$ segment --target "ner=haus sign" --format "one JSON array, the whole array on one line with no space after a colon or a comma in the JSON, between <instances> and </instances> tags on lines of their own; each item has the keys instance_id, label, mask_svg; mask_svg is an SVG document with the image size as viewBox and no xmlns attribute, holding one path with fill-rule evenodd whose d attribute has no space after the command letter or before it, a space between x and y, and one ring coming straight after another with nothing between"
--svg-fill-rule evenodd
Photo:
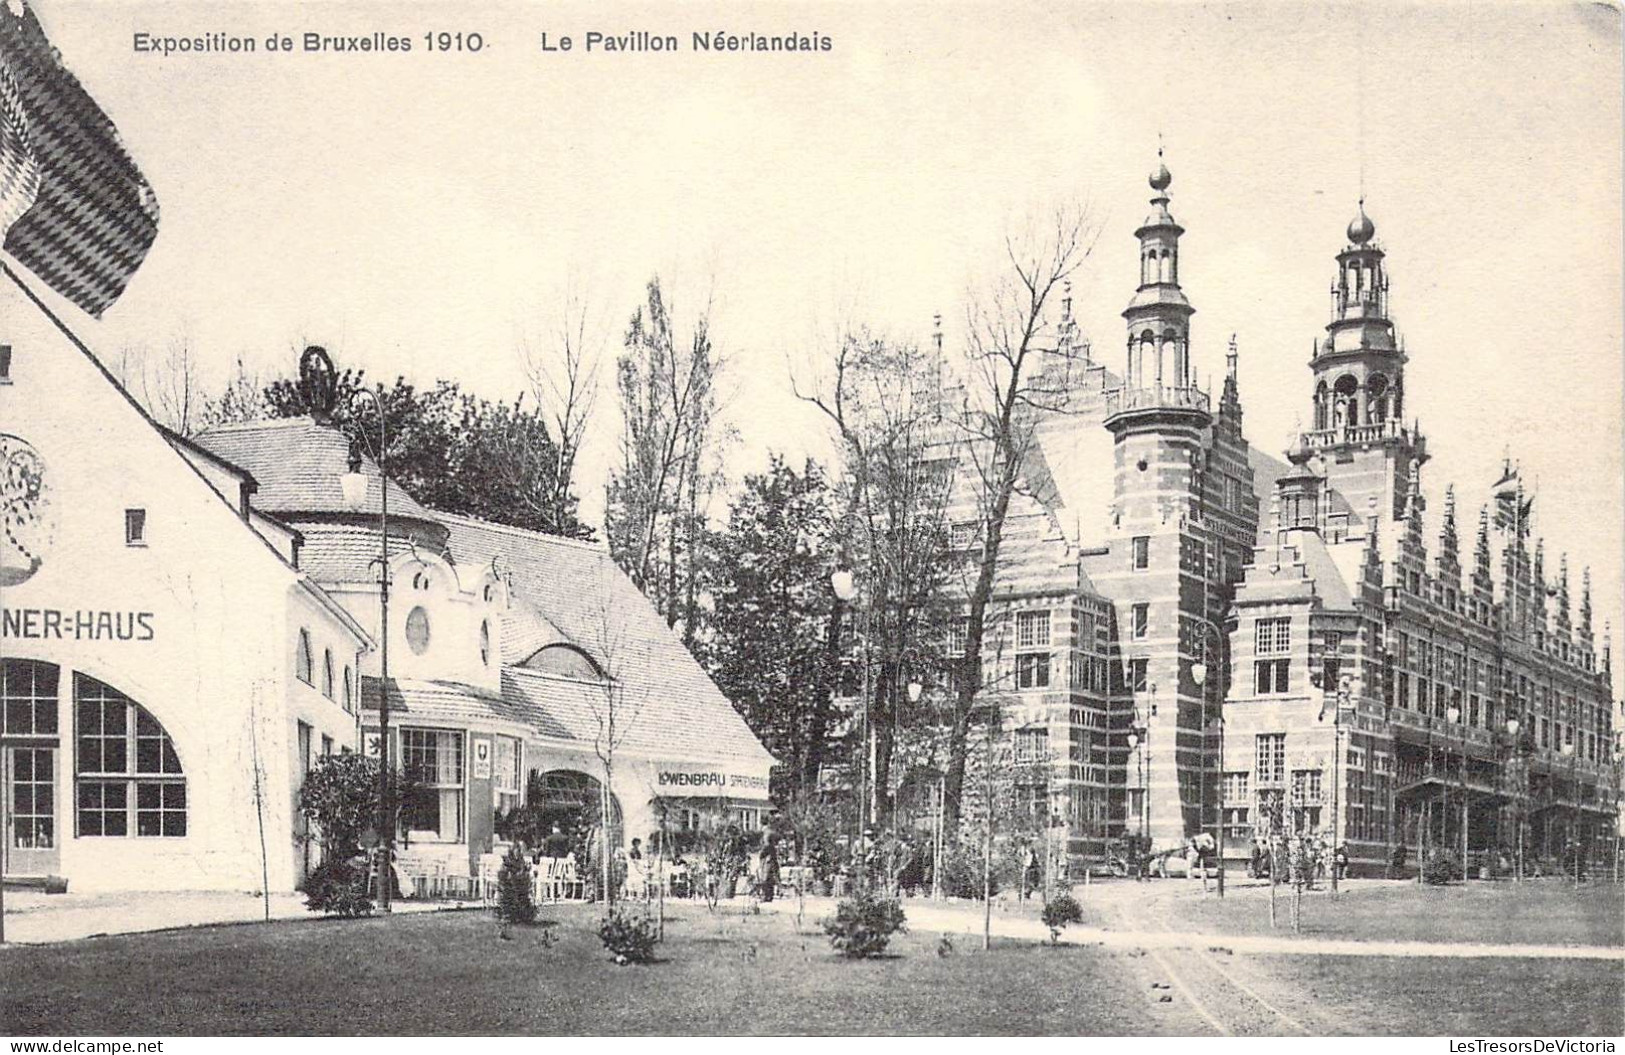
<instances>
[{"instance_id":1,"label":"ner=haus sign","mask_svg":"<svg viewBox=\"0 0 1625 1055\"><path fill-rule=\"evenodd\" d=\"M90 610L65 610L46 608L0 608L0 637L27 640L91 641L99 642L126 641L144 642L154 640L153 612Z\"/></svg>"}]
</instances>

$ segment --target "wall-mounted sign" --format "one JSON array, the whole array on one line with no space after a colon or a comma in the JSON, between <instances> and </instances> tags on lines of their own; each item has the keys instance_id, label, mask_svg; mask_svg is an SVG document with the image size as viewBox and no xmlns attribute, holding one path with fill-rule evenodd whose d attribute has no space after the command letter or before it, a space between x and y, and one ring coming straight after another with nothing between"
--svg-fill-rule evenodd
<instances>
[{"instance_id":1,"label":"wall-mounted sign","mask_svg":"<svg viewBox=\"0 0 1625 1055\"><path fill-rule=\"evenodd\" d=\"M492 774L492 742L488 739L474 739L472 743L473 765L473 779L490 779Z\"/></svg>"},{"instance_id":2,"label":"wall-mounted sign","mask_svg":"<svg viewBox=\"0 0 1625 1055\"><path fill-rule=\"evenodd\" d=\"M153 612L87 610L64 610L45 608L0 608L0 637L34 640L111 641L150 641L154 639Z\"/></svg>"},{"instance_id":3,"label":"wall-mounted sign","mask_svg":"<svg viewBox=\"0 0 1625 1055\"><path fill-rule=\"evenodd\" d=\"M766 775L708 769L684 769L656 766L655 771L657 794L678 796L735 797L767 799L769 785Z\"/></svg>"},{"instance_id":4,"label":"wall-mounted sign","mask_svg":"<svg viewBox=\"0 0 1625 1055\"><path fill-rule=\"evenodd\" d=\"M381 733L377 730L368 730L364 733L363 744L363 753L366 758L380 758L382 740Z\"/></svg>"}]
</instances>

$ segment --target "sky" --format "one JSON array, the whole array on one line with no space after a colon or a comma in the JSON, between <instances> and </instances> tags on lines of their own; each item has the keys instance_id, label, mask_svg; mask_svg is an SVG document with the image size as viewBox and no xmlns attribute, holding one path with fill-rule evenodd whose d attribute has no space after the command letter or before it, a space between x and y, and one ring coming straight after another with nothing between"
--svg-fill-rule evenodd
<instances>
[{"instance_id":1,"label":"sky","mask_svg":"<svg viewBox=\"0 0 1625 1055\"><path fill-rule=\"evenodd\" d=\"M511 398L526 387L519 346L545 349L567 291L586 298L604 356L612 357L645 281L658 272L685 313L711 300L715 338L729 361L735 474L761 467L769 451L827 452L822 421L791 392L790 375L823 355L832 318L857 316L896 339L926 341L940 312L950 353L959 345L967 292L999 264L1000 235L1023 216L1069 198L1089 202L1099 238L1075 285L1075 310L1100 359L1120 370L1123 310L1138 276L1133 229L1145 214L1159 139L1172 174L1172 211L1185 228L1181 279L1194 306L1193 361L1200 375L1222 376L1225 343L1236 333L1248 437L1277 453L1309 414L1309 349L1327 322L1334 259L1361 193L1388 255L1392 311L1410 352L1406 400L1429 439L1430 535L1452 480L1469 532L1508 451L1539 490L1537 525L1553 566L1568 551L1577 603L1580 566L1592 566L1597 621L1624 628L1625 474L1622 470L1621 30L1618 9L1604 5L960 4L162 4L37 1L34 6L65 60L115 120L162 202L159 239L124 297L99 323L63 307L90 346L105 353L187 337L215 384L239 357L259 371L291 372L297 349L312 341L375 376L446 377L491 398ZM411 37L411 53L163 56L135 53L132 36L371 34ZM691 32L828 35L831 49L810 54L694 53ZM607 367L580 487L588 514L598 513L618 425ZM588 31L675 33L682 50L662 55L585 52ZM424 32L480 33L478 53L427 52ZM572 52L543 52L541 35L574 37Z\"/></svg>"}]
</instances>

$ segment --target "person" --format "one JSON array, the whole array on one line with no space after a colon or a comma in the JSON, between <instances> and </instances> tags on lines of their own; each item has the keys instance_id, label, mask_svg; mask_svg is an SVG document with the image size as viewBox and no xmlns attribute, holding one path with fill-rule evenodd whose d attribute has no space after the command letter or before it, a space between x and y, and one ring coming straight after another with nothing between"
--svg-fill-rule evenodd
<instances>
[{"instance_id":1,"label":"person","mask_svg":"<svg viewBox=\"0 0 1625 1055\"><path fill-rule=\"evenodd\" d=\"M1030 842L1025 845L1023 860L1023 879L1021 895L1024 899L1041 886L1041 872L1037 857Z\"/></svg>"},{"instance_id":2,"label":"person","mask_svg":"<svg viewBox=\"0 0 1625 1055\"><path fill-rule=\"evenodd\" d=\"M631 861L641 862L644 857L641 846L641 839L636 837L632 839L631 848L627 858Z\"/></svg>"},{"instance_id":3,"label":"person","mask_svg":"<svg viewBox=\"0 0 1625 1055\"><path fill-rule=\"evenodd\" d=\"M1337 847L1335 861L1336 876L1340 881L1347 878L1349 862L1349 855L1347 846L1345 842Z\"/></svg>"},{"instance_id":4,"label":"person","mask_svg":"<svg viewBox=\"0 0 1625 1055\"><path fill-rule=\"evenodd\" d=\"M763 902L773 902L776 887L779 879L779 865L777 849L777 835L769 834L761 856L759 885L760 897Z\"/></svg>"},{"instance_id":5,"label":"person","mask_svg":"<svg viewBox=\"0 0 1625 1055\"><path fill-rule=\"evenodd\" d=\"M543 850L543 856L556 859L564 857L570 850L570 841L562 832L559 826L556 824L552 826L550 834L544 839Z\"/></svg>"}]
</instances>

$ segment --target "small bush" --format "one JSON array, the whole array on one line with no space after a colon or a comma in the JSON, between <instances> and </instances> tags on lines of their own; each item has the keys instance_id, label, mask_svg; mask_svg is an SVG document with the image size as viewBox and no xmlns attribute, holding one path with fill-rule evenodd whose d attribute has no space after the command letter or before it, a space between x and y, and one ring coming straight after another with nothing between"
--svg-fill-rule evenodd
<instances>
[{"instance_id":1,"label":"small bush","mask_svg":"<svg viewBox=\"0 0 1625 1055\"><path fill-rule=\"evenodd\" d=\"M873 894L865 893L839 902L835 916L824 920L822 925L834 949L849 958L867 958L883 953L893 933L906 932L905 915L898 900L876 898Z\"/></svg>"},{"instance_id":2,"label":"small bush","mask_svg":"<svg viewBox=\"0 0 1625 1055\"><path fill-rule=\"evenodd\" d=\"M949 844L943 851L941 889L946 896L979 900L983 897L983 880L984 862L982 849L964 844ZM1000 889L999 875L996 868L991 877L991 893L997 894Z\"/></svg>"},{"instance_id":3,"label":"small bush","mask_svg":"<svg viewBox=\"0 0 1625 1055\"><path fill-rule=\"evenodd\" d=\"M605 948L613 954L617 963L651 963L654 959L654 949L658 939L656 922L644 913L616 907L601 921L598 933Z\"/></svg>"},{"instance_id":4,"label":"small bush","mask_svg":"<svg viewBox=\"0 0 1625 1055\"><path fill-rule=\"evenodd\" d=\"M504 858L498 877L498 895L495 909L498 919L504 923L530 925L536 921L537 909L533 899L530 867L526 858L517 845L509 849Z\"/></svg>"},{"instance_id":5,"label":"small bush","mask_svg":"<svg viewBox=\"0 0 1625 1055\"><path fill-rule=\"evenodd\" d=\"M1069 894L1061 894L1047 902L1042 912L1042 921L1050 931L1052 944L1057 944L1062 929L1069 924L1082 924L1082 916L1081 905Z\"/></svg>"},{"instance_id":6,"label":"small bush","mask_svg":"<svg viewBox=\"0 0 1625 1055\"><path fill-rule=\"evenodd\" d=\"M367 891L367 875L364 866L349 858L337 858L326 862L307 878L305 886L307 910L347 918L371 915L373 909L373 902Z\"/></svg>"},{"instance_id":7,"label":"small bush","mask_svg":"<svg viewBox=\"0 0 1625 1055\"><path fill-rule=\"evenodd\" d=\"M1454 855L1447 852L1434 854L1425 861L1422 871L1424 882L1430 885L1443 885L1458 879L1462 878L1461 865Z\"/></svg>"}]
</instances>

